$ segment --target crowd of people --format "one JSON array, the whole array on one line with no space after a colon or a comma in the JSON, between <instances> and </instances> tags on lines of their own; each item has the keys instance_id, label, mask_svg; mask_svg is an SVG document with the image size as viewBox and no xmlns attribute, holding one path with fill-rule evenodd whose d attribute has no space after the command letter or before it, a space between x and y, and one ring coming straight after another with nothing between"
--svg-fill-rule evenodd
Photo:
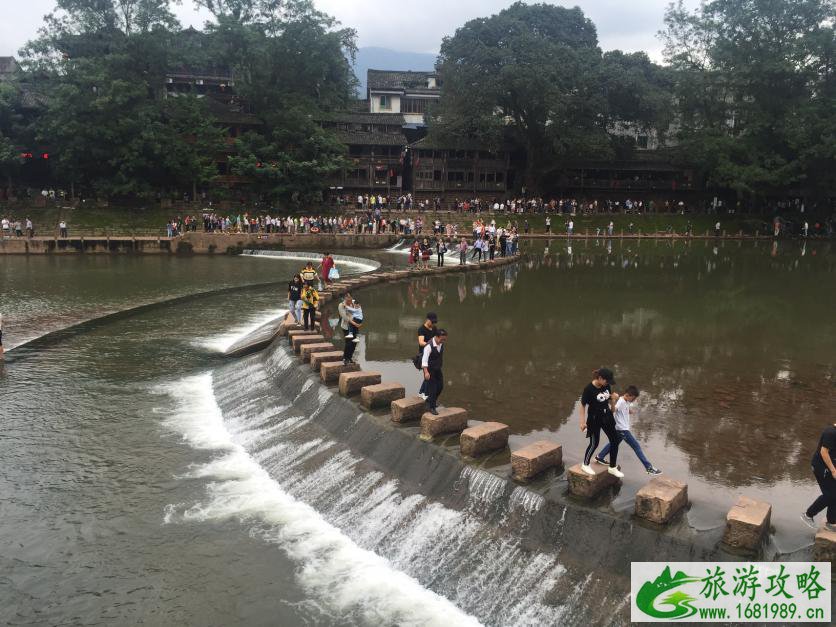
<instances>
[{"instance_id":1,"label":"crowd of people","mask_svg":"<svg viewBox=\"0 0 836 627\"><path fill-rule=\"evenodd\" d=\"M5 237L24 237L31 238L35 235L34 226L31 220L28 216L23 220L16 218L4 216L0 221L0 232Z\"/></svg>"},{"instance_id":2,"label":"crowd of people","mask_svg":"<svg viewBox=\"0 0 836 627\"><path fill-rule=\"evenodd\" d=\"M483 198L476 196L465 198L443 198L438 196L415 199L410 192L392 198L382 194L372 194L364 193L352 198L346 195L335 196L332 203L341 211L353 206L357 211L415 211L419 212L434 211L450 211L464 213L480 213L484 212L522 214L554 213L573 214L620 213L684 213L692 211L721 211L735 213L738 208L725 206L722 201L714 199L709 202L696 204L680 199L655 200L610 198L591 199L572 197L547 198L540 196L531 197L523 196Z\"/></svg>"},{"instance_id":3,"label":"crowd of people","mask_svg":"<svg viewBox=\"0 0 836 627\"><path fill-rule=\"evenodd\" d=\"M5 216L0 219L0 234L2 237L33 238L36 234L35 227L32 220L28 216L24 219L17 218L10 216ZM56 226L59 238L66 238L70 235L67 220L61 219Z\"/></svg>"}]
</instances>

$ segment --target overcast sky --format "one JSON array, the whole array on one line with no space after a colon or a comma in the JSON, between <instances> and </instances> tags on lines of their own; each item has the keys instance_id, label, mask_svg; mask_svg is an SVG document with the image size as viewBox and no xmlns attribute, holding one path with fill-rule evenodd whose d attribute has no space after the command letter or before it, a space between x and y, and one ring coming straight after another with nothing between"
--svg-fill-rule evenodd
<instances>
[{"instance_id":1,"label":"overcast sky","mask_svg":"<svg viewBox=\"0 0 836 627\"><path fill-rule=\"evenodd\" d=\"M511 0L422 0L418 2L402 2L395 0L313 0L319 8L339 19L341 23L357 29L359 46L378 46L402 51L437 53L442 38L470 19L494 13L511 4ZM646 50L655 60L661 60L661 44L655 35L663 25L664 8L670 0L640 0L632 2L621 0L589 0L559 1L553 3L568 6L579 5L597 26L600 42L604 49L621 49L627 51ZM14 55L25 42L35 36L45 14L53 9L55 0L0 0L4 18L0 23L0 56ZM208 16L193 9L193 0L184 0L174 8L183 25L201 26ZM687 4L696 6L699 0L688 0Z\"/></svg>"}]
</instances>

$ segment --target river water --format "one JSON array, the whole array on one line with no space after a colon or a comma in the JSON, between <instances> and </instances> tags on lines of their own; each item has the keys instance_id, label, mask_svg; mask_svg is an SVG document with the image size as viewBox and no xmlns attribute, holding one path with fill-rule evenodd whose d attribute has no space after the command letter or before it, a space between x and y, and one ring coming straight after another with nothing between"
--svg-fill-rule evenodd
<instances>
[{"instance_id":1,"label":"river water","mask_svg":"<svg viewBox=\"0 0 836 627\"><path fill-rule=\"evenodd\" d=\"M331 392L289 374L293 366L281 350L227 363L218 351L281 308L283 288L245 285L284 280L300 263L277 259L209 258L3 258L0 274L7 346L91 317L166 298L236 286L236 290L149 307L129 316L103 319L11 350L0 373L0 622L11 624L477 624L581 623L595 611L582 603L584 581L558 603L549 594L565 570L553 557L492 536L480 517L501 489L491 476L463 473L469 504L459 512L419 496L318 431L315 422L339 404ZM671 476L689 481L689 525L711 529L739 492L773 501L778 548L789 551L810 543L809 533L798 527L798 509L814 496L807 461L823 424L832 419L834 392L833 251L829 244L797 245L625 242L588 241L528 246L523 263L500 270L369 288L356 294L366 310L367 330L358 352L364 364L384 371L384 379L412 383L417 373L404 359L412 354L417 328L426 310L436 310L449 331L445 403L467 406L476 420L499 419L512 425L512 446L546 434L562 441L567 462L575 462L583 443L575 425L576 400L593 367L608 363L616 370L619 386L634 383L643 390L633 428L651 459ZM622 450L626 486L609 508L623 511L646 478L628 448ZM509 501L519 516L536 513L543 503L534 494L515 493ZM623 618L623 589L595 601Z\"/></svg>"},{"instance_id":2,"label":"river water","mask_svg":"<svg viewBox=\"0 0 836 627\"><path fill-rule=\"evenodd\" d=\"M528 244L524 261L492 273L465 274L418 281L363 296L369 317L365 356L371 369L382 370L390 380L416 381L415 371L401 356L412 353L423 312L433 310L451 334L447 346L445 403L469 408L474 419L499 421L511 425L511 448L545 437L563 443L565 461L579 463L587 442L578 429L578 399L594 368L605 365L615 370L618 391L633 383L641 390L632 427L650 461L670 476L689 483L690 523L699 530L722 526L727 510L740 494L772 502L778 548L788 552L810 543L809 531L798 517L817 493L808 465L822 428L834 421L836 334L836 256L829 242L651 241L578 239ZM627 445L620 446L619 463L628 475L613 510L631 509L635 492L647 481L644 469Z\"/></svg>"}]
</instances>

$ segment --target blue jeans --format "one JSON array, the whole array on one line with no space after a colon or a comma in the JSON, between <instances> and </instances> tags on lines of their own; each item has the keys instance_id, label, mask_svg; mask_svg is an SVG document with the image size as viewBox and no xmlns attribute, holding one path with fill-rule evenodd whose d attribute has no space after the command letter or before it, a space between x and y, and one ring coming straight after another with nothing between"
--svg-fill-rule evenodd
<instances>
[{"instance_id":1,"label":"blue jeans","mask_svg":"<svg viewBox=\"0 0 836 627\"><path fill-rule=\"evenodd\" d=\"M619 430L618 433L622 436L622 441L632 448L639 460L647 470L653 465L647 460L638 442L629 430ZM610 445L608 442L597 456L602 459L608 455L610 449Z\"/></svg>"},{"instance_id":2,"label":"blue jeans","mask_svg":"<svg viewBox=\"0 0 836 627\"><path fill-rule=\"evenodd\" d=\"M302 303L301 299L294 301L289 301L289 309L297 323L302 324Z\"/></svg>"}]
</instances>

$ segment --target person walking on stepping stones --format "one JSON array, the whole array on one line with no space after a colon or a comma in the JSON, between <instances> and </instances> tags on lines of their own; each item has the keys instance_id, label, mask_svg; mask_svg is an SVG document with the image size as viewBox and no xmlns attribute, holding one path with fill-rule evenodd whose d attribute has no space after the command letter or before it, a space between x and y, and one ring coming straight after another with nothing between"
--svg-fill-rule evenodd
<instances>
[{"instance_id":1,"label":"person walking on stepping stones","mask_svg":"<svg viewBox=\"0 0 836 627\"><path fill-rule=\"evenodd\" d=\"M422 367L424 379L427 384L427 398L426 402L429 412L434 415L438 415L437 406L438 398L443 390L443 348L447 338L447 332L443 329L438 329L435 336L424 348L421 365Z\"/></svg>"},{"instance_id":2,"label":"person walking on stepping stones","mask_svg":"<svg viewBox=\"0 0 836 627\"><path fill-rule=\"evenodd\" d=\"M622 441L632 448L648 474L655 475L661 474L661 470L655 467L646 457L639 443L630 432L632 405L639 396L639 390L635 385L629 385L621 397L616 401L614 414L616 429ZM610 449L610 444L606 444L599 454L595 458L596 463L607 465L606 459Z\"/></svg>"},{"instance_id":3,"label":"person walking on stepping stones","mask_svg":"<svg viewBox=\"0 0 836 627\"><path fill-rule=\"evenodd\" d=\"M423 360L423 353L426 347L437 333L437 325L438 319L437 314L433 312L428 312L424 322L421 327L419 327L417 336L418 348L418 354ZM419 394L425 401L428 397L427 390L427 382L422 376L422 381L419 390Z\"/></svg>"},{"instance_id":4,"label":"person walking on stepping stones","mask_svg":"<svg viewBox=\"0 0 836 627\"><path fill-rule=\"evenodd\" d=\"M617 466L618 446L621 438L616 430L613 408L618 398L617 394L612 393L611 385L615 383L614 376L611 370L607 368L599 368L593 372L593 381L584 388L581 398L580 417L580 428L589 440L581 467L582 471L590 475L596 474L590 465L592 457L600 442L600 433L602 429L607 436L610 444L608 473L620 478L624 476Z\"/></svg>"},{"instance_id":5,"label":"person walking on stepping stones","mask_svg":"<svg viewBox=\"0 0 836 627\"><path fill-rule=\"evenodd\" d=\"M343 355L343 363L347 365L352 362L354 353L357 345L353 340L352 327L352 313L348 310L352 307L353 299L351 294L347 292L344 296L343 300L338 306L338 311L340 318L340 327L344 334L345 340Z\"/></svg>"},{"instance_id":6,"label":"person walking on stepping stones","mask_svg":"<svg viewBox=\"0 0 836 627\"><path fill-rule=\"evenodd\" d=\"M816 529L814 517L826 508L826 519L825 528L829 531L836 531L836 425L829 425L822 432L811 461L813 473L822 493L801 516L803 521L812 528Z\"/></svg>"},{"instance_id":7,"label":"person walking on stepping stones","mask_svg":"<svg viewBox=\"0 0 836 627\"><path fill-rule=\"evenodd\" d=\"M317 290L311 284L306 284L302 291L302 310L304 330L309 330L314 331L316 326L316 311L318 306L319 298Z\"/></svg>"}]
</instances>

